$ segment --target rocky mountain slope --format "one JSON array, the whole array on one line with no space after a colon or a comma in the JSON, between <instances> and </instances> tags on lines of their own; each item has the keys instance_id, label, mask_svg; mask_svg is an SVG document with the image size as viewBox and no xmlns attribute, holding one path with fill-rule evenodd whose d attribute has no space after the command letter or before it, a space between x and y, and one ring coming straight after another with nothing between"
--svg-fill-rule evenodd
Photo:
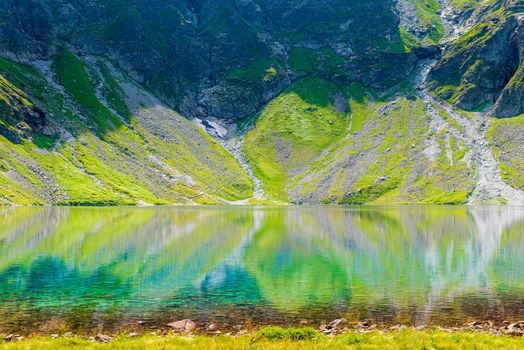
<instances>
[{"instance_id":1,"label":"rocky mountain slope","mask_svg":"<svg viewBox=\"0 0 524 350\"><path fill-rule=\"evenodd\" d=\"M0 126L4 137L0 138L0 202L17 204L56 204L87 205L128 204L213 203L243 199L252 193L252 182L230 154L208 135L194 124L173 111L142 87L107 63L98 59L87 57L82 61L70 51L64 51L51 62L37 61L32 63L38 68L24 66L4 59L0 60L0 68L4 74L1 104L9 113ZM27 89L27 94L13 86Z\"/></svg>"},{"instance_id":2,"label":"rocky mountain slope","mask_svg":"<svg viewBox=\"0 0 524 350\"><path fill-rule=\"evenodd\" d=\"M0 204L96 204L243 203L261 200L300 203L524 203L524 152L519 141L524 132L523 67L523 5L521 0L321 0L214 0L113 0L109 1L7 0L0 3L0 91Z\"/></svg>"},{"instance_id":3,"label":"rocky mountain slope","mask_svg":"<svg viewBox=\"0 0 524 350\"><path fill-rule=\"evenodd\" d=\"M1 13L0 47L5 54L24 59L51 59L66 46L74 47L78 53L107 57L187 117L213 117L221 119L237 119L253 116L259 108L289 86L294 76L319 70L325 75L348 80L357 76L369 82L384 85L396 82L400 79L399 71L409 69L411 58L403 54L401 38L398 29L398 19L388 1L332 0L328 1L226 0L217 1L199 0L123 0L99 1L94 0L58 1L6 0L0 6ZM397 72L385 68L390 64L395 64Z\"/></svg>"}]
</instances>

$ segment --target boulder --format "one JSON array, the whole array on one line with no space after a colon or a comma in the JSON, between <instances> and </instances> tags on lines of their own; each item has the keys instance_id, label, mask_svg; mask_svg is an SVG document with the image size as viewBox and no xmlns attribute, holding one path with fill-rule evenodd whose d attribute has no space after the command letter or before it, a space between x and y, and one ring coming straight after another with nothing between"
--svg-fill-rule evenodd
<instances>
[{"instance_id":1,"label":"boulder","mask_svg":"<svg viewBox=\"0 0 524 350\"><path fill-rule=\"evenodd\" d=\"M508 325L508 328L507 333L511 335L520 336L522 336L524 333L524 321L518 321L518 322Z\"/></svg>"},{"instance_id":2,"label":"boulder","mask_svg":"<svg viewBox=\"0 0 524 350\"><path fill-rule=\"evenodd\" d=\"M94 340L99 342L108 343L113 339L111 336L103 334L97 334L94 338Z\"/></svg>"},{"instance_id":3,"label":"boulder","mask_svg":"<svg viewBox=\"0 0 524 350\"><path fill-rule=\"evenodd\" d=\"M167 326L171 327L174 331L179 332L189 332L193 331L196 327L196 323L191 320L187 319L176 321L167 324Z\"/></svg>"},{"instance_id":4,"label":"boulder","mask_svg":"<svg viewBox=\"0 0 524 350\"><path fill-rule=\"evenodd\" d=\"M320 331L325 334L329 335L333 335L341 332L345 328L347 324L347 320L344 318L340 318L342 319L336 319L325 325L320 326L319 331Z\"/></svg>"}]
</instances>

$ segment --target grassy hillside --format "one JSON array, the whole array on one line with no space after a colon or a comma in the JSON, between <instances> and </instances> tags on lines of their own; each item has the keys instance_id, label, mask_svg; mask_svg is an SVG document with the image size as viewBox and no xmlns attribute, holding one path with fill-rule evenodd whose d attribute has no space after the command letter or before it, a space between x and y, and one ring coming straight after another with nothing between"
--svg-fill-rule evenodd
<instances>
[{"instance_id":1,"label":"grassy hillside","mask_svg":"<svg viewBox=\"0 0 524 350\"><path fill-rule=\"evenodd\" d=\"M461 126L451 120L444 110L437 111L448 124L445 128L434 130L430 127L430 118L424 103L419 99L395 98L388 101L381 101L355 83L348 88L333 85L314 78L296 83L293 88L281 95L265 108L255 126L246 136L245 151L259 178L263 180L267 194L273 199L296 202L352 204L373 203L464 203L473 187L473 172L465 158L468 148L453 135L450 130L460 130ZM336 111L334 105L336 99L341 104L340 97L347 106L347 110L344 114Z\"/></svg>"},{"instance_id":2,"label":"grassy hillside","mask_svg":"<svg viewBox=\"0 0 524 350\"><path fill-rule=\"evenodd\" d=\"M230 8L230 3L202 8L202 30L197 41L214 38L223 55L213 56L213 52L194 60L177 52L166 53L174 46L165 39L150 39L153 47L160 41L157 60L145 62L139 51L128 68L141 64L133 76L142 77L141 85L106 60L65 49L50 62L37 62L38 69L0 59L0 204L132 204L227 203L252 198L254 183L238 161L208 134L167 107L142 86L148 87L190 116L244 126L255 118L253 128L244 137L243 151L255 177L260 178L267 200L284 202L353 204L374 203L465 203L476 188L478 173L473 158L476 133L466 129L470 126L484 130L488 119L476 112L484 111L499 117L514 117L522 114L524 68L518 53L522 51L514 33L522 27L518 3L496 0L454 0L444 4L435 0L403 0L398 3L401 16L382 3L351 2L354 8L337 1L327 4L315 3L287 12L285 2L260 8L260 18L245 17L252 8ZM511 121L494 122L487 147L493 149L506 183L522 189L524 171L511 128L520 129L520 116ZM86 33L102 41L112 39L129 49L129 35L138 35L131 19L146 25L141 12L153 10L145 3L121 14L112 26L90 26ZM155 31L175 33L182 48L195 44L191 24L182 28L168 20L182 16L175 6L162 9L159 22L144 32L137 52ZM451 42L443 41L450 32L450 22L456 14L456 24L468 18L475 20ZM265 37L262 13L274 13L274 38ZM428 87L439 100L422 92L419 70L424 64L428 70ZM168 79L154 64L178 71ZM304 28L303 21L309 18L318 26ZM104 8L111 11L123 8L120 2ZM172 53L180 60L179 66L168 60ZM441 58L435 44L446 45ZM320 8L330 16L315 18ZM243 48L229 47L228 42L239 42ZM196 88L197 75L206 81Z\"/></svg>"},{"instance_id":3,"label":"grassy hillside","mask_svg":"<svg viewBox=\"0 0 524 350\"><path fill-rule=\"evenodd\" d=\"M524 115L508 119L502 119L494 121L489 131L488 136L492 143L493 151L496 157L500 161L501 174L506 183L516 188L524 189L524 155L522 151L522 145L524 141Z\"/></svg>"},{"instance_id":4,"label":"grassy hillside","mask_svg":"<svg viewBox=\"0 0 524 350\"><path fill-rule=\"evenodd\" d=\"M32 68L1 59L0 66L3 85L9 84L24 92L26 104L35 104L45 112L45 125L15 143L0 134L1 176L0 203L33 204L76 204L88 205L137 204L141 203L160 204L200 202L209 203L243 199L252 196L252 182L231 155L214 140L192 123L169 109L131 80L102 62L94 60L81 60L71 52L63 51L51 65L54 81ZM2 114L0 121L6 122L7 118Z\"/></svg>"},{"instance_id":5,"label":"grassy hillside","mask_svg":"<svg viewBox=\"0 0 524 350\"><path fill-rule=\"evenodd\" d=\"M335 142L344 134L349 122L348 115L344 112L338 112L333 105L331 93L334 92L335 87L320 78L313 77L298 82L290 89L271 102L262 112L254 128L247 134L244 146L244 150L254 169L256 175L264 181L264 190L273 199L286 200L285 186L294 173L298 171L321 154L326 147Z\"/></svg>"}]
</instances>

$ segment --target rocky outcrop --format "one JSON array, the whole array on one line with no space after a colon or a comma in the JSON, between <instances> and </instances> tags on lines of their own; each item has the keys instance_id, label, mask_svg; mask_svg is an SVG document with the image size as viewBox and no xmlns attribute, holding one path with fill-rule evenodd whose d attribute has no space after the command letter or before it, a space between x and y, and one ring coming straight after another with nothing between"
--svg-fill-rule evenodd
<instances>
[{"instance_id":1,"label":"rocky outcrop","mask_svg":"<svg viewBox=\"0 0 524 350\"><path fill-rule=\"evenodd\" d=\"M230 121L253 116L262 106L291 85L291 81L307 74L319 75L337 82L359 80L367 85L382 88L390 87L401 80L413 69L413 55L397 51L402 47L398 15L392 11L393 0L356 1L328 0L319 1L303 0L284 1L276 0L226 0L222 1L200 0L108 1L102 2L93 0L55 1L6 0L0 3L0 52L4 55L22 61L51 58L66 46L80 56L87 54L106 57L173 107L189 117L225 119ZM302 70L305 49L324 62L306 71ZM274 70L269 80L266 73L268 69Z\"/></svg>"},{"instance_id":2,"label":"rocky outcrop","mask_svg":"<svg viewBox=\"0 0 524 350\"><path fill-rule=\"evenodd\" d=\"M524 63L522 63L520 67L502 92L495 105L493 111L494 115L500 118L507 118L519 115L524 113Z\"/></svg>"},{"instance_id":3,"label":"rocky outcrop","mask_svg":"<svg viewBox=\"0 0 524 350\"><path fill-rule=\"evenodd\" d=\"M429 74L429 78L433 83L438 96L451 102L460 108L467 110L485 109L494 105L493 114L498 117L509 117L518 115L524 112L522 100L522 69L519 69L523 61L524 43L524 15L516 11L511 1L497 3L493 6L484 9L480 21L449 45L442 57Z\"/></svg>"},{"instance_id":4,"label":"rocky outcrop","mask_svg":"<svg viewBox=\"0 0 524 350\"><path fill-rule=\"evenodd\" d=\"M472 28L451 44L430 74L438 94L461 108L472 110L497 104L494 110L497 116L504 117L522 113L517 102L521 94L517 78L510 84L522 58L522 6L518 0L499 0L488 6L469 5L459 9L446 5L441 11L420 1L392 0L383 1L303 0L284 1L276 0L197 0L110 1L102 2L93 0L55 1L6 0L0 3L0 53L20 61L52 58L66 46L81 56L87 54L106 57L187 117L221 119L231 122L255 115L260 108L291 85L293 81L307 75L319 75L324 79L343 84L359 81L368 87L383 90L398 84L410 74L420 59L417 53L403 51L404 39L400 27L414 35L420 44L435 43L445 32L442 21L468 21ZM439 11L450 13L439 16Z\"/></svg>"},{"instance_id":5,"label":"rocky outcrop","mask_svg":"<svg viewBox=\"0 0 524 350\"><path fill-rule=\"evenodd\" d=\"M188 319L184 319L184 320L175 321L167 324L167 326L171 327L175 332L190 332L196 329L196 323L193 321Z\"/></svg>"},{"instance_id":6,"label":"rocky outcrop","mask_svg":"<svg viewBox=\"0 0 524 350\"><path fill-rule=\"evenodd\" d=\"M31 138L33 131L40 132L44 132L44 128L46 124L46 117L43 111L33 105L29 100L26 94L13 85L0 74L0 134L13 142L17 143L21 142L23 138Z\"/></svg>"}]
</instances>

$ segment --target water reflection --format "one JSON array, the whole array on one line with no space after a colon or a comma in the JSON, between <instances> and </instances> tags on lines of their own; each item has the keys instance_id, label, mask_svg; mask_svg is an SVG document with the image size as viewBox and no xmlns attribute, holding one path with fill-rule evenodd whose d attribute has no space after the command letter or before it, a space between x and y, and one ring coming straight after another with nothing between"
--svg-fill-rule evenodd
<instances>
[{"instance_id":1,"label":"water reflection","mask_svg":"<svg viewBox=\"0 0 524 350\"><path fill-rule=\"evenodd\" d=\"M175 317L190 317L202 321L269 323L294 323L305 317L313 322L344 316L353 319L369 319L386 324L446 324L463 323L472 318L508 319L524 317L524 237L524 209L497 207L380 207L348 208L10 208L0 209L0 329L36 328L45 330L57 322L67 323L63 327L88 330L96 327L119 328L143 318L157 324Z\"/></svg>"}]
</instances>

